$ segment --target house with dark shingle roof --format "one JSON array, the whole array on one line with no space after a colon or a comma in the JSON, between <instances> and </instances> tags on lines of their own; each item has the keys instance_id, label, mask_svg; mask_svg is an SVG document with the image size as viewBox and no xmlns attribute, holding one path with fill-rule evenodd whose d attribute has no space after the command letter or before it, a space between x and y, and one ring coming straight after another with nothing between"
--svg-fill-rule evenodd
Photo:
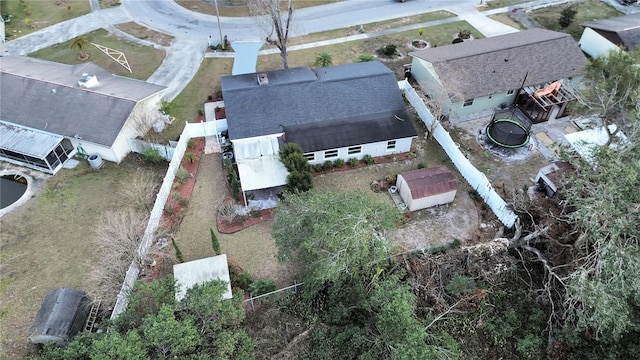
<instances>
[{"instance_id":1,"label":"house with dark shingle roof","mask_svg":"<svg viewBox=\"0 0 640 360\"><path fill-rule=\"evenodd\" d=\"M584 27L583 33L579 41L580 48L587 54L592 57L606 55L609 51L621 49L628 51L634 50L640 46L640 13L619 17L589 22L580 25Z\"/></svg>"},{"instance_id":2,"label":"house with dark shingle roof","mask_svg":"<svg viewBox=\"0 0 640 360\"><path fill-rule=\"evenodd\" d=\"M567 102L576 98L577 94L572 85L578 83L587 59L570 35L542 29L531 29L514 33L421 50L412 53L411 75L419 84L426 94L447 102L445 108L450 109L450 116L455 118L477 113L489 112L498 107L504 108L515 103L535 122L546 121L563 115ZM533 95L537 90L550 85L559 80L563 85L556 91L543 97Z\"/></svg>"},{"instance_id":3,"label":"house with dark shingle roof","mask_svg":"<svg viewBox=\"0 0 640 360\"><path fill-rule=\"evenodd\" d=\"M225 109L228 125L228 136L232 143L243 192L285 185L288 173L278 158L280 144L291 142L300 145L310 163L315 164L342 159L346 161L351 158L362 159L366 154L374 157L410 151L413 138L418 134L408 113L394 73L380 62L374 61L315 69L304 67L223 77L221 81Z\"/></svg>"},{"instance_id":4,"label":"house with dark shingle roof","mask_svg":"<svg viewBox=\"0 0 640 360\"><path fill-rule=\"evenodd\" d=\"M83 151L88 154L99 154L103 159L119 163L131 151L128 140L141 135L151 127L151 123L146 124L150 114L157 113L160 97L165 87L134 79L114 75L90 63L68 65L21 56L0 56L0 125L2 133L0 137L0 159L51 173L58 171L64 162L78 151ZM33 139L47 139L42 141Z\"/></svg>"}]
</instances>

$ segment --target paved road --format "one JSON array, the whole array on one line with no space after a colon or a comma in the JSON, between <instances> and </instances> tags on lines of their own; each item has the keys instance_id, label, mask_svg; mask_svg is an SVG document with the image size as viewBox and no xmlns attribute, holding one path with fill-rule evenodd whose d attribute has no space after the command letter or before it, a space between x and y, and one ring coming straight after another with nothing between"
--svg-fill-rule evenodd
<instances>
[{"instance_id":1,"label":"paved road","mask_svg":"<svg viewBox=\"0 0 640 360\"><path fill-rule=\"evenodd\" d=\"M121 0L121 7L100 10L97 0L90 0L93 12L89 14L55 25L6 43L5 51L11 54L24 55L55 44L67 41L79 35L103 28L113 32L119 32L112 25L133 21L158 31L173 35L175 39L168 49L130 36L124 36L140 44L165 49L167 53L164 62L147 81L169 87L163 96L170 100L180 93L196 73L204 57L209 35L217 40L219 31L216 17L190 11L178 5L173 0ZM363 24L441 10L448 10L456 14L455 18L386 30L385 33L415 29L452 21L466 20L487 37L517 31L513 28L491 19L487 15L509 11L507 7L481 12L477 8L478 0L452 0L446 1L412 0L402 3L392 0L347 0L316 7L299 9L294 12L293 36L340 28L353 27ZM238 18L220 17L220 24L223 34L228 36L231 41L260 39L265 36L253 18ZM382 33L366 33L352 36L290 47L292 51L381 35ZM569 0L538 0L517 6L524 8L530 8L566 2ZM276 50L267 50L260 53L272 53ZM616 0L605 0L612 3ZM221 56L215 54L206 56Z\"/></svg>"}]
</instances>

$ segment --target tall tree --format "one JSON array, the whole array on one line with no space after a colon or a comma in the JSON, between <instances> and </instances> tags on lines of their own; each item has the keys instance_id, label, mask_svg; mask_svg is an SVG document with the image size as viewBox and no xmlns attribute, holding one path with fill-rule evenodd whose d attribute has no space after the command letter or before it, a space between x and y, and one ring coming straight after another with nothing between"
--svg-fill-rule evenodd
<instances>
[{"instance_id":1,"label":"tall tree","mask_svg":"<svg viewBox=\"0 0 640 360\"><path fill-rule=\"evenodd\" d=\"M590 115L596 115L600 120L598 126L604 126L612 124L616 121L621 125L629 128L633 131L637 131L638 125L638 100L640 96L640 66L640 47L632 52L620 51L610 51L607 55L594 58L589 61L585 69L583 90L579 102L579 112ZM609 144L613 139L613 133L609 132Z\"/></svg>"},{"instance_id":2,"label":"tall tree","mask_svg":"<svg viewBox=\"0 0 640 360\"><path fill-rule=\"evenodd\" d=\"M256 17L258 25L266 34L266 42L277 47L280 51L284 70L288 68L287 44L293 17L293 8L292 1L288 0L287 6L283 9L282 0L250 0L248 4L251 14ZM275 31L275 38L272 37Z\"/></svg>"},{"instance_id":3,"label":"tall tree","mask_svg":"<svg viewBox=\"0 0 640 360\"><path fill-rule=\"evenodd\" d=\"M281 202L276 210L272 234L278 248L278 259L283 260L291 259L294 255L306 265L305 274L305 288L319 287L327 281L332 281L345 277L358 276L369 271L377 266L377 262L388 257L391 251L390 242L385 236L385 231L394 227L402 221L400 212L390 204L374 200L371 196L363 192L327 193L320 193L313 191L289 195Z\"/></svg>"}]
</instances>

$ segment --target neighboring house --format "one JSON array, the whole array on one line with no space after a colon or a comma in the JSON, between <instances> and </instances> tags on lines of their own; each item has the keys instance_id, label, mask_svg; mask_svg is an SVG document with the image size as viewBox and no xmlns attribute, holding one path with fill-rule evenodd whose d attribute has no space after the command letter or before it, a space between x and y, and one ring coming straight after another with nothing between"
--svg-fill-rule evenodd
<instances>
[{"instance_id":1,"label":"neighboring house","mask_svg":"<svg viewBox=\"0 0 640 360\"><path fill-rule=\"evenodd\" d=\"M471 118L471 114L479 113L488 115L496 108L505 108L516 103L533 122L552 120L563 115L568 102L579 96L573 85L578 83L587 59L570 35L542 29L532 29L514 33L439 47L430 48L412 53L411 75L419 84L426 94L446 102L443 107L450 109L451 118ZM533 95L542 88L550 85L559 80L561 85L552 92Z\"/></svg>"},{"instance_id":2,"label":"neighboring house","mask_svg":"<svg viewBox=\"0 0 640 360\"><path fill-rule=\"evenodd\" d=\"M0 56L0 126L2 130L0 137L0 159L50 173L56 173L68 159L78 152L82 154L97 154L106 160L120 163L131 150L127 140L144 134L152 125L164 87L138 80L114 75L90 63L75 65L67 65L20 56Z\"/></svg>"},{"instance_id":3,"label":"neighboring house","mask_svg":"<svg viewBox=\"0 0 640 360\"><path fill-rule=\"evenodd\" d=\"M627 51L632 51L640 46L640 13L628 15L609 19L594 21L582 24L584 30L579 42L580 48L587 54L592 57L596 57L605 55L610 51L616 49L623 49Z\"/></svg>"},{"instance_id":4,"label":"neighboring house","mask_svg":"<svg viewBox=\"0 0 640 360\"><path fill-rule=\"evenodd\" d=\"M457 190L457 182L454 175L446 166L440 165L433 167L409 171L398 175L396 183L397 190L409 211L415 211L434 206L450 203L454 201Z\"/></svg>"},{"instance_id":5,"label":"neighboring house","mask_svg":"<svg viewBox=\"0 0 640 360\"><path fill-rule=\"evenodd\" d=\"M288 174L278 157L280 143L292 142L300 145L311 164L352 158L361 159L367 154L374 157L410 151L413 138L418 135L407 110L394 73L380 62L373 61L315 69L304 67L225 77L221 81L229 138L233 146L243 192L276 187L284 185Z\"/></svg>"}]
</instances>

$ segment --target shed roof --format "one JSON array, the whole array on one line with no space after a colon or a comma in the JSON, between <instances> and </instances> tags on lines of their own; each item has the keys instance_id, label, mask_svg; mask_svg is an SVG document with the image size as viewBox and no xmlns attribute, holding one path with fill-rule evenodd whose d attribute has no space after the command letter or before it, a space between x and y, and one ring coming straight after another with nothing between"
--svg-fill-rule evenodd
<instances>
[{"instance_id":1,"label":"shed roof","mask_svg":"<svg viewBox=\"0 0 640 360\"><path fill-rule=\"evenodd\" d=\"M0 56L0 120L70 137L75 135L87 141L102 145L111 146L137 103L165 89L165 87L134 79L114 75L90 63L68 65L21 56ZM81 88L78 83L84 73L96 76L99 84L92 88Z\"/></svg>"},{"instance_id":2,"label":"shed roof","mask_svg":"<svg viewBox=\"0 0 640 360\"><path fill-rule=\"evenodd\" d=\"M588 27L598 32L609 32L616 33L620 39L622 43L627 49L632 50L640 46L640 12L619 17L594 21L581 24L584 27Z\"/></svg>"},{"instance_id":3,"label":"shed roof","mask_svg":"<svg viewBox=\"0 0 640 360\"><path fill-rule=\"evenodd\" d=\"M58 288L48 292L35 318L30 331L30 337L36 344L39 336L45 336L50 339L53 338L58 338L60 342L65 342L69 340L82 329L89 310L89 300L86 294L82 291L66 288Z\"/></svg>"},{"instance_id":4,"label":"shed roof","mask_svg":"<svg viewBox=\"0 0 640 360\"><path fill-rule=\"evenodd\" d=\"M42 159L46 157L63 139L62 136L9 123L0 120L0 148Z\"/></svg>"},{"instance_id":5,"label":"shed roof","mask_svg":"<svg viewBox=\"0 0 640 360\"><path fill-rule=\"evenodd\" d=\"M298 141L306 143L313 148L324 148L328 137L341 133L344 125L367 120L390 127L395 123L394 132L386 135L390 139L416 136L416 131L407 114L404 102L394 73L380 62L374 61L315 69L304 67L265 72L268 78L268 85L258 85L257 73L222 77L222 89L231 140L281 133L287 128ZM362 134L364 143L374 142L368 139L373 135L381 136L369 131ZM331 134L312 134L306 130L311 129L318 130L323 127ZM403 122L396 120L395 115L402 119L408 119ZM287 132L287 142L291 140ZM311 151L303 146L304 151Z\"/></svg>"},{"instance_id":6,"label":"shed roof","mask_svg":"<svg viewBox=\"0 0 640 360\"><path fill-rule=\"evenodd\" d=\"M220 255L201 259L173 265L174 276L178 285L175 296L177 301L182 300L186 295L188 290L196 285L201 285L209 281L217 279L223 280L227 282L227 290L223 295L224 300L232 298L232 294L228 264L226 253Z\"/></svg>"},{"instance_id":7,"label":"shed roof","mask_svg":"<svg viewBox=\"0 0 640 360\"><path fill-rule=\"evenodd\" d=\"M556 80L580 75L587 59L571 36L567 34L541 29L530 29L513 33L418 51L409 54L415 57L426 61L432 64L440 80L450 95L458 94L466 100L516 89L522 86L537 85Z\"/></svg>"},{"instance_id":8,"label":"shed roof","mask_svg":"<svg viewBox=\"0 0 640 360\"><path fill-rule=\"evenodd\" d=\"M406 182L411 192L412 199L418 199L450 192L451 191L457 190L457 182L452 172L445 165L440 165L432 167L414 170L402 173L400 175Z\"/></svg>"}]
</instances>

